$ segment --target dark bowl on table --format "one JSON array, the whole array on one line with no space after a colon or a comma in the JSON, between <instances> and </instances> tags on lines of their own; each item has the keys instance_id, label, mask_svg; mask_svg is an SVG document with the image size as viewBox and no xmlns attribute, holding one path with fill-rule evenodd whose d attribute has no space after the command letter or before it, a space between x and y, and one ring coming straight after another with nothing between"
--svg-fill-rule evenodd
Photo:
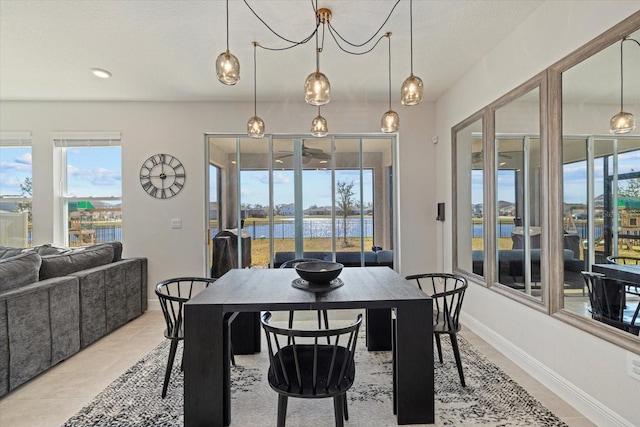
<instances>
[{"instance_id":1,"label":"dark bowl on table","mask_svg":"<svg viewBox=\"0 0 640 427\"><path fill-rule=\"evenodd\" d=\"M339 276L343 268L343 264L334 262L316 261L311 262L304 262L296 265L295 268L299 276L311 284L328 284Z\"/></svg>"}]
</instances>

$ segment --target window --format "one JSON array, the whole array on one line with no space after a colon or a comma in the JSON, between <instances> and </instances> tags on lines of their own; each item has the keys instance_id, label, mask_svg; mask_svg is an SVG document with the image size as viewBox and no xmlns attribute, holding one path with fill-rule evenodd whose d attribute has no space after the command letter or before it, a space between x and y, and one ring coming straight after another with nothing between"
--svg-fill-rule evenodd
<instances>
[{"instance_id":1,"label":"window","mask_svg":"<svg viewBox=\"0 0 640 427\"><path fill-rule=\"evenodd\" d=\"M122 203L121 151L119 134L98 134L88 136L78 135L64 136L53 139L60 154L62 168L60 181L63 215L65 219L65 243L70 246L81 246L114 241L122 241Z\"/></svg>"},{"instance_id":2,"label":"window","mask_svg":"<svg viewBox=\"0 0 640 427\"><path fill-rule=\"evenodd\" d=\"M32 238L32 158L31 133L1 133L0 138L0 245L4 246L21 247L31 246Z\"/></svg>"}]
</instances>

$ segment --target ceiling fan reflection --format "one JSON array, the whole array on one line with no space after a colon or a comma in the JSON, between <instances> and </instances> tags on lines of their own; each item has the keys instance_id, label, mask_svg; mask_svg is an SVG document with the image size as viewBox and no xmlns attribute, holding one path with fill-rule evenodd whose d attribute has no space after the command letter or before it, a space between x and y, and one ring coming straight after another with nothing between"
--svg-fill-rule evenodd
<instances>
[{"instance_id":1,"label":"ceiling fan reflection","mask_svg":"<svg viewBox=\"0 0 640 427\"><path fill-rule=\"evenodd\" d=\"M307 164L312 160L330 160L331 156L319 148L307 147L303 140L302 147L302 158L303 164ZM288 153L277 157L277 159L281 159L294 156L294 152L285 151L281 151L281 153Z\"/></svg>"}]
</instances>

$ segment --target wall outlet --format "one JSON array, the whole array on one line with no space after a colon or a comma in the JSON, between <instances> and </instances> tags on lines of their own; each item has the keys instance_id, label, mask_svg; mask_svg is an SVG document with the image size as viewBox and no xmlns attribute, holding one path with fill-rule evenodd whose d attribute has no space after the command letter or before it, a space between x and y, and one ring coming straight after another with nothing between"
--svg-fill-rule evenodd
<instances>
[{"instance_id":1,"label":"wall outlet","mask_svg":"<svg viewBox=\"0 0 640 427\"><path fill-rule=\"evenodd\" d=\"M632 377L640 381L640 355L631 352L627 352L627 373Z\"/></svg>"}]
</instances>

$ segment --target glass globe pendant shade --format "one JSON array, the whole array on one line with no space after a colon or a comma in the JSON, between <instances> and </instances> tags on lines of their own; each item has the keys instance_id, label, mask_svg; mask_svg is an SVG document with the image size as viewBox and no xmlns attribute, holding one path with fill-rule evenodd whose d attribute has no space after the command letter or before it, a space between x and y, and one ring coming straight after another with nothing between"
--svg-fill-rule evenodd
<instances>
[{"instance_id":1,"label":"glass globe pendant shade","mask_svg":"<svg viewBox=\"0 0 640 427\"><path fill-rule=\"evenodd\" d=\"M381 122L381 128L382 132L389 133L398 131L399 127L399 115L395 112L391 110L385 113L382 117Z\"/></svg>"},{"instance_id":2,"label":"glass globe pendant shade","mask_svg":"<svg viewBox=\"0 0 640 427\"><path fill-rule=\"evenodd\" d=\"M411 74L403 83L401 89L401 101L402 105L411 106L419 104L423 98L423 89L424 89L422 80L418 77Z\"/></svg>"},{"instance_id":3,"label":"glass globe pendant shade","mask_svg":"<svg viewBox=\"0 0 640 427\"><path fill-rule=\"evenodd\" d=\"M265 126L264 122L261 118L257 116L252 116L249 120L247 124L247 132L250 137L255 138L261 138L264 136Z\"/></svg>"},{"instance_id":4,"label":"glass globe pendant shade","mask_svg":"<svg viewBox=\"0 0 640 427\"><path fill-rule=\"evenodd\" d=\"M216 61L216 72L218 80L225 85L235 85L240 79L240 65L237 58L227 50L219 55Z\"/></svg>"},{"instance_id":5,"label":"glass globe pendant shade","mask_svg":"<svg viewBox=\"0 0 640 427\"><path fill-rule=\"evenodd\" d=\"M326 119L320 115L319 115L313 119L311 129L311 134L315 137L323 137L327 135L328 131L328 127Z\"/></svg>"},{"instance_id":6,"label":"glass globe pendant shade","mask_svg":"<svg viewBox=\"0 0 640 427\"><path fill-rule=\"evenodd\" d=\"M327 104L330 100L330 83L326 75L317 70L308 76L305 82L305 100L309 105L319 106Z\"/></svg>"},{"instance_id":7,"label":"glass globe pendant shade","mask_svg":"<svg viewBox=\"0 0 640 427\"><path fill-rule=\"evenodd\" d=\"M624 134L628 133L632 131L636 128L635 121L633 114L627 112L621 111L621 112L612 117L610 121L610 132L613 134Z\"/></svg>"}]
</instances>

